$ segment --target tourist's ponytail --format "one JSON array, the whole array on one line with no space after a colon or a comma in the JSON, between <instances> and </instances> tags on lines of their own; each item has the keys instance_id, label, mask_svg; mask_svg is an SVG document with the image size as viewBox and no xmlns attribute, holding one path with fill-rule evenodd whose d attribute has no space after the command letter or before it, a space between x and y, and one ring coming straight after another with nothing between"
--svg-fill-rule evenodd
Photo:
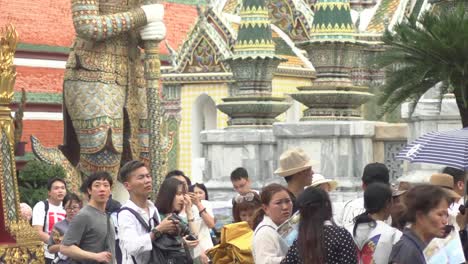
<instances>
[{"instance_id":1,"label":"tourist's ponytail","mask_svg":"<svg viewBox=\"0 0 468 264\"><path fill-rule=\"evenodd\" d=\"M253 230L255 230L258 225L262 222L265 215L265 211L264 211L263 207L261 207L255 212L253 222Z\"/></svg>"},{"instance_id":2,"label":"tourist's ponytail","mask_svg":"<svg viewBox=\"0 0 468 264\"><path fill-rule=\"evenodd\" d=\"M376 226L376 222L370 215L380 212L386 208L391 202L392 196L392 192L389 185L379 182L368 185L364 193L364 204L365 212L355 217L354 221L353 236L356 236L356 229L359 224L368 223L371 228L373 228Z\"/></svg>"},{"instance_id":3,"label":"tourist's ponytail","mask_svg":"<svg viewBox=\"0 0 468 264\"><path fill-rule=\"evenodd\" d=\"M359 224L368 223L371 228L374 228L376 225L376 221L372 218L370 216L368 212L366 210L365 212L355 217L354 219L353 236L356 236L356 231L357 227Z\"/></svg>"}]
</instances>

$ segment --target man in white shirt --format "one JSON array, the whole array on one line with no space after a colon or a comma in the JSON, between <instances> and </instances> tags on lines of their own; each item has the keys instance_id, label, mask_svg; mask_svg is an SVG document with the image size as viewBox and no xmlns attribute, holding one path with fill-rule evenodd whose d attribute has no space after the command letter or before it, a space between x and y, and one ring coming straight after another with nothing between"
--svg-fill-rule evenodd
<instances>
[{"instance_id":1,"label":"man in white shirt","mask_svg":"<svg viewBox=\"0 0 468 264\"><path fill-rule=\"evenodd\" d=\"M47 186L48 192L48 199L43 201L37 202L33 209L32 225L38 233L41 240L45 243L44 247L45 263L50 264L54 258L54 254L50 253L47 249L47 244L49 240L50 233L53 228L54 224L64 219L66 215L66 212L62 206L62 202L67 192L66 189L66 184L64 180L59 178L54 177L48 180Z\"/></svg>"},{"instance_id":2,"label":"man in white shirt","mask_svg":"<svg viewBox=\"0 0 468 264\"><path fill-rule=\"evenodd\" d=\"M147 263L154 263L150 260L153 247L153 241L159 239L163 233L172 233L176 232L178 225L178 221L174 221L167 218L161 221L157 209L154 205L148 198L152 191L152 177L143 162L134 160L126 163L121 169L119 175L119 179L128 191L131 199L123 205L118 215L118 226L120 242L120 246L122 253L122 264ZM138 214L145 222L149 228L142 225L135 214Z\"/></svg>"},{"instance_id":3,"label":"man in white shirt","mask_svg":"<svg viewBox=\"0 0 468 264\"><path fill-rule=\"evenodd\" d=\"M337 224L341 225L345 228L352 233L354 225L354 218L361 214L365 211L363 197L359 197L354 199L347 202L344 207L340 218L336 219ZM379 163L373 163L367 164L364 170L362 178L362 189L364 192L369 184L378 182L383 183L389 185L389 171L385 164Z\"/></svg>"}]
</instances>

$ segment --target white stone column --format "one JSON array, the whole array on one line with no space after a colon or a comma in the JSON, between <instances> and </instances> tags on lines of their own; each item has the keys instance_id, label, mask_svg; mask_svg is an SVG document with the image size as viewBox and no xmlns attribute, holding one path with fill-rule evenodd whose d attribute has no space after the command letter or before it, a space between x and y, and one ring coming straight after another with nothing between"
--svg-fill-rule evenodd
<instances>
[{"instance_id":1,"label":"white stone column","mask_svg":"<svg viewBox=\"0 0 468 264\"><path fill-rule=\"evenodd\" d=\"M280 182L281 179L273 174L277 163L275 139L271 129L245 129L208 130L200 133L200 140L203 146L203 150L205 161L205 170L203 174L203 180L210 193L210 199L219 200L230 200L235 194L230 179L230 175L233 170L238 167L244 167L248 172L253 189L259 190L264 186L273 182Z\"/></svg>"}]
</instances>

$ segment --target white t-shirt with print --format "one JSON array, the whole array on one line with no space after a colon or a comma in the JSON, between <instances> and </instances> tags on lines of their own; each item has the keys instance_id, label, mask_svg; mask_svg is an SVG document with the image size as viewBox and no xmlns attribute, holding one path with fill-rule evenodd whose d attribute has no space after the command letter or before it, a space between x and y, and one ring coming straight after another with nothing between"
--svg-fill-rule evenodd
<instances>
[{"instance_id":1,"label":"white t-shirt with print","mask_svg":"<svg viewBox=\"0 0 468 264\"><path fill-rule=\"evenodd\" d=\"M50 233L53 228L54 224L64 219L66 215L66 211L63 208L61 203L59 206L52 205L54 204L49 203L49 207L45 223L45 232L50 234ZM40 201L33 207L32 224L34 226L44 226L45 208L44 201ZM54 259L54 254L49 253L47 249L47 245L44 245L45 253L45 257L49 259Z\"/></svg>"}]
</instances>

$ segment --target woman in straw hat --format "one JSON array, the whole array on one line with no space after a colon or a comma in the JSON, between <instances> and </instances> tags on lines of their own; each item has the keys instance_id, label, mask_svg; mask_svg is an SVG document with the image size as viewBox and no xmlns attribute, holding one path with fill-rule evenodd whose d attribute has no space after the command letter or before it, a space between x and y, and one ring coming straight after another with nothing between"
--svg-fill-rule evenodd
<instances>
[{"instance_id":1,"label":"woman in straw hat","mask_svg":"<svg viewBox=\"0 0 468 264\"><path fill-rule=\"evenodd\" d=\"M329 193L330 192L334 191L337 187L338 185L337 181L330 179L326 179L323 175L315 173L313 176L312 184L309 186L313 187L317 187L320 188Z\"/></svg>"}]
</instances>

